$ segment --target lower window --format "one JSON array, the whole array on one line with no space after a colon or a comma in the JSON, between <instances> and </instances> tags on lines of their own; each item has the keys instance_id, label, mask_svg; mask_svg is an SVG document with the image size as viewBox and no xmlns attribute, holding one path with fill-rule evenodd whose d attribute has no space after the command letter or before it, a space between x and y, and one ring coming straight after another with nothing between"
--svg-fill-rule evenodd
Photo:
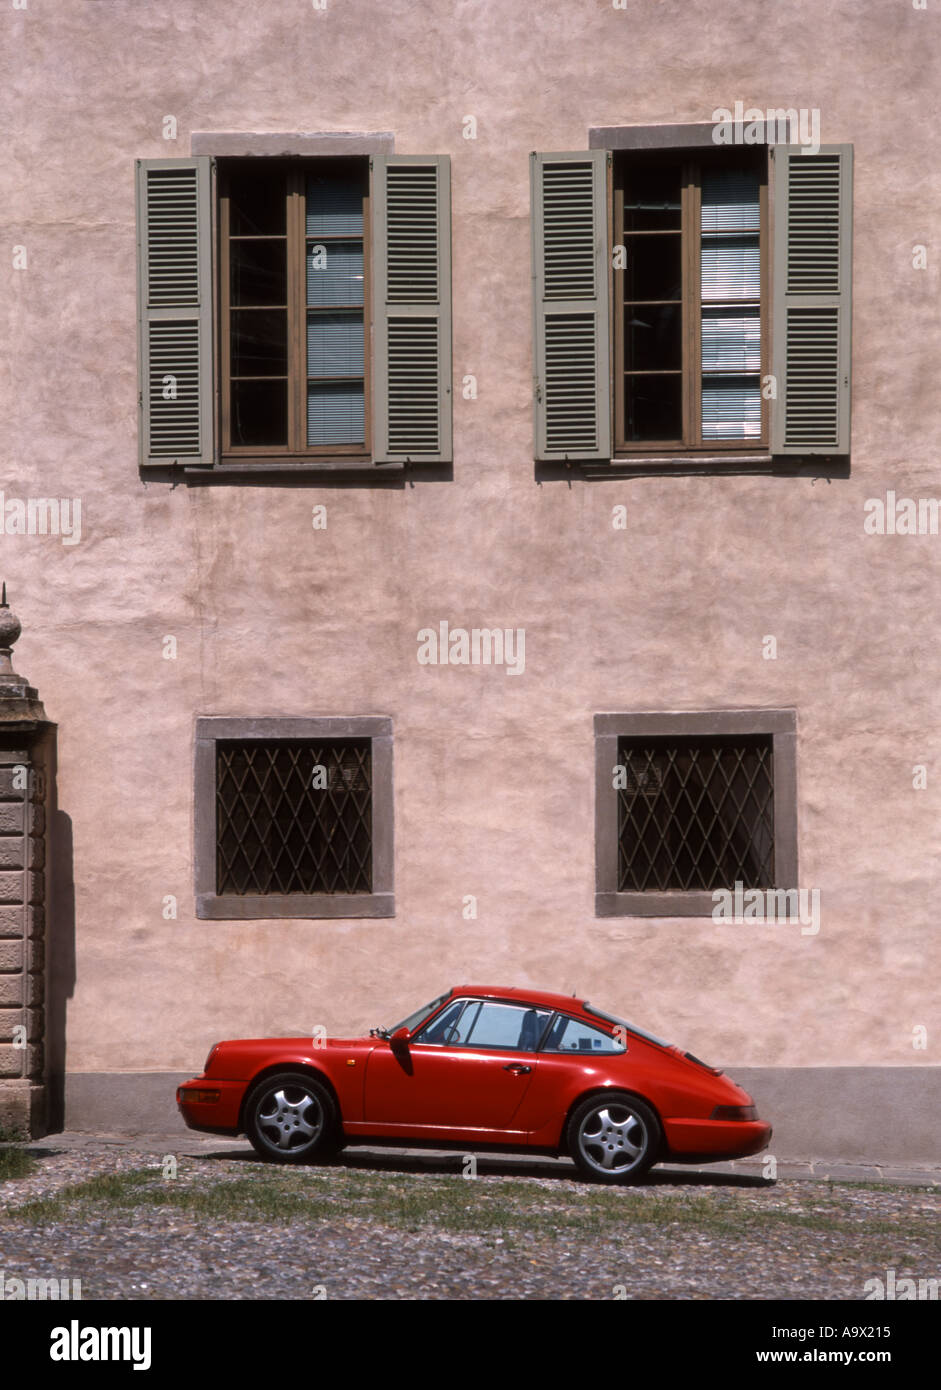
<instances>
[{"instance_id":1,"label":"lower window","mask_svg":"<svg viewBox=\"0 0 941 1390\"><path fill-rule=\"evenodd\" d=\"M795 754L796 724L794 711L720 711L702 714L596 715L596 915L711 915L716 890L787 888L797 887Z\"/></svg>"},{"instance_id":2,"label":"lower window","mask_svg":"<svg viewBox=\"0 0 941 1390\"><path fill-rule=\"evenodd\" d=\"M209 718L197 720L196 805L196 872L197 916L209 918L393 916L392 869L391 721L383 718L354 718L233 720Z\"/></svg>"}]
</instances>

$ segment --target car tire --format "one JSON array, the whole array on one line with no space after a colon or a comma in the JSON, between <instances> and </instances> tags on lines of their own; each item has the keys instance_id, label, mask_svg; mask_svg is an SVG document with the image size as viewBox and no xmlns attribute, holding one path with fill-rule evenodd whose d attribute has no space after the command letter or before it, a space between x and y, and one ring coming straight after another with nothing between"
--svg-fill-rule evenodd
<instances>
[{"instance_id":1,"label":"car tire","mask_svg":"<svg viewBox=\"0 0 941 1390\"><path fill-rule=\"evenodd\" d=\"M328 1089L308 1074L301 1072L286 1072L265 1077L251 1092L245 1110L245 1131L256 1152L267 1161L283 1163L304 1163L326 1159L334 1154L342 1144L337 1107Z\"/></svg>"},{"instance_id":2,"label":"car tire","mask_svg":"<svg viewBox=\"0 0 941 1390\"><path fill-rule=\"evenodd\" d=\"M590 1096L578 1105L571 1116L566 1131L566 1148L581 1174L591 1181L609 1184L638 1182L657 1161L663 1134L658 1118L650 1106L638 1098L625 1092L611 1091Z\"/></svg>"}]
</instances>

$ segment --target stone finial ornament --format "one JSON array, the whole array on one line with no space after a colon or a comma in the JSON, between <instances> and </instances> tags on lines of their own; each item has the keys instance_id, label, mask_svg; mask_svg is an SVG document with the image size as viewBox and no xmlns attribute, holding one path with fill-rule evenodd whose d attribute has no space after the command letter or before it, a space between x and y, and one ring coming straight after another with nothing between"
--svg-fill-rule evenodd
<instances>
[{"instance_id":1,"label":"stone finial ornament","mask_svg":"<svg viewBox=\"0 0 941 1390\"><path fill-rule=\"evenodd\" d=\"M9 607L6 594L6 584L3 582L0 600L0 676L7 676L11 675L18 679L12 665L12 646L20 637L22 629L19 620Z\"/></svg>"},{"instance_id":2,"label":"stone finial ornament","mask_svg":"<svg viewBox=\"0 0 941 1390\"><path fill-rule=\"evenodd\" d=\"M0 706L3 720L45 720L46 715L36 689L30 686L26 678L16 673L12 663L12 647L19 638L22 630L20 621L10 608L6 597L6 585L4 581L0 595Z\"/></svg>"}]
</instances>

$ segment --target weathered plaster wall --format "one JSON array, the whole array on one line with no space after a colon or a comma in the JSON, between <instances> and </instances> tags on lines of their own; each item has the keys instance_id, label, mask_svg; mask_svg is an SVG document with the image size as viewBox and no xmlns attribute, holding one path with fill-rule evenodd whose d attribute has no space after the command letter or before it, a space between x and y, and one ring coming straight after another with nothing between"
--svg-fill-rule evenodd
<instances>
[{"instance_id":1,"label":"weathered plaster wall","mask_svg":"<svg viewBox=\"0 0 941 1390\"><path fill-rule=\"evenodd\" d=\"M1 17L3 332L0 341L0 477L7 496L81 497L85 534L73 547L53 537L0 536L0 566L25 629L16 658L59 725L59 804L74 832L76 981L68 1012L68 1066L75 1071L189 1070L219 1036L365 1027L398 1016L452 982L478 980L576 990L722 1063L791 1066L938 1063L940 705L937 630L941 537L864 536L863 501L873 495L938 496L940 192L933 139L941 103L941 11L873 1L742 6L729 0L647 0L621 12L603 1L330 0L325 13L302 1L168 0L32 0ZM824 141L852 141L856 152L853 454L850 478L668 478L536 484L532 459L528 151L587 148L588 126L702 120L740 98L746 105L820 108ZM394 130L397 152L452 154L455 376L478 375L478 400L455 399L455 479L411 486L175 486L140 482L137 466L133 159L188 154L191 131ZM594 918L593 715L604 710L797 707L801 884L822 890L822 930ZM390 921L196 922L192 876L194 719L199 715L385 714L394 718L397 917ZM445 618L453 625L525 627L526 671L418 666L416 632ZM311 529L312 504L327 503L328 530ZM912 764L928 763L928 789L912 790ZM612 530L612 506L628 505L628 531ZM27 246L28 269L11 270L11 245ZM928 270L912 270L914 244L928 244ZM479 896L478 920L462 919L463 895ZM915 1024L928 1026L928 1051L912 1052ZM163 895L178 895L179 919L162 919ZM178 660L161 659L163 635L177 636ZM166 114L180 123L175 144L160 138ZM778 660L762 660L764 635L777 636ZM462 139L464 116L477 117L478 139Z\"/></svg>"}]
</instances>

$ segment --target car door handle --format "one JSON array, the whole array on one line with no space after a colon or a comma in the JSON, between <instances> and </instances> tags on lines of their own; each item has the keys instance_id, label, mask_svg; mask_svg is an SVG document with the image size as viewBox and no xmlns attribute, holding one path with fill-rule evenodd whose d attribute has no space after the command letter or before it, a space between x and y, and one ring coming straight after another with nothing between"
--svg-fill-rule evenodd
<instances>
[{"instance_id":1,"label":"car door handle","mask_svg":"<svg viewBox=\"0 0 941 1390\"><path fill-rule=\"evenodd\" d=\"M518 1075L529 1074L533 1069L528 1065L517 1063L511 1063L505 1065L503 1069Z\"/></svg>"}]
</instances>

